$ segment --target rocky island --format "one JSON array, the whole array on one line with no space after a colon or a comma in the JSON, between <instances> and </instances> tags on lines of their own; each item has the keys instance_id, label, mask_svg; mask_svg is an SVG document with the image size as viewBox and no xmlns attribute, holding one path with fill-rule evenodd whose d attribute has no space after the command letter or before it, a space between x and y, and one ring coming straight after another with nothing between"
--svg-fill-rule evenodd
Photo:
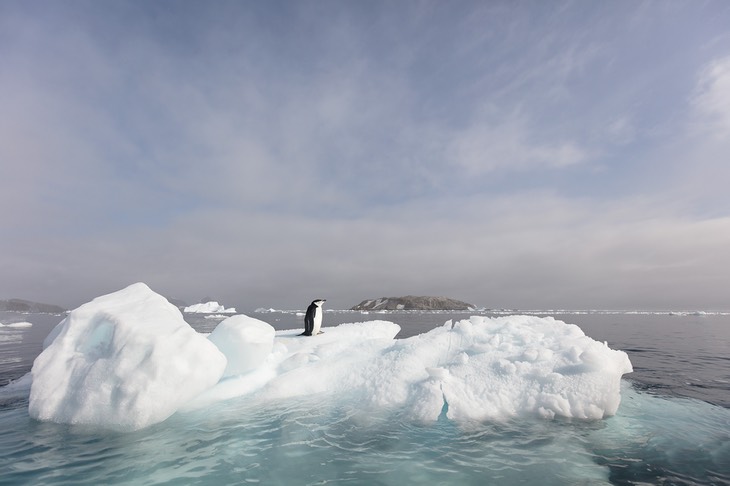
<instances>
[{"instance_id":1,"label":"rocky island","mask_svg":"<svg viewBox=\"0 0 730 486\"><path fill-rule=\"evenodd\" d=\"M6 311L22 313L33 313L56 314L62 314L67 311L65 308L55 305L41 303L18 299L10 299L8 300L0 300L0 311Z\"/></svg>"},{"instance_id":2,"label":"rocky island","mask_svg":"<svg viewBox=\"0 0 730 486\"><path fill-rule=\"evenodd\" d=\"M449 310L454 311L463 310L465 311L475 309L474 305L461 301L444 297L416 296L406 296L402 297L383 297L375 299L364 300L359 304L351 308L351 310L363 311L382 310Z\"/></svg>"}]
</instances>

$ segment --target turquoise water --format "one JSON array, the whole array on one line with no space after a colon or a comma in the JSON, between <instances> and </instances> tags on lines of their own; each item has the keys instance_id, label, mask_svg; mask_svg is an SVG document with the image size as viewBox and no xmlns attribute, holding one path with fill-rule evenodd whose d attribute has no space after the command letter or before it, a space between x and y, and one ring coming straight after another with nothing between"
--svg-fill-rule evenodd
<instances>
[{"instance_id":1,"label":"turquoise water","mask_svg":"<svg viewBox=\"0 0 730 486\"><path fill-rule=\"evenodd\" d=\"M401 417L397 410L364 416L353 403L333 403L320 395L273 404L265 408L241 398L218 403L202 411L179 412L164 422L133 433L115 433L91 428L36 422L27 415L27 397L21 394L0 401L0 483L5 484L296 484L671 484L730 484L730 409L721 404L727 390L727 327L722 318L687 326L695 317L672 321L653 317L574 317L566 321L578 323L591 336L619 349L632 348L629 354L638 371L623 382L621 406L616 416L599 421L544 420L525 416L508 421L457 425L443 417L433 425L419 425ZM411 333L444 317L389 316ZM297 317L282 315L268 320L280 319L280 327L290 327ZM331 321L353 321L352 316L325 316ZM200 329L216 324L201 320L193 324ZM664 321L664 336L651 330ZM686 398L697 390L704 400ZM12 361L12 353L5 349L5 361ZM24 361L14 360L12 366L15 371ZM692 339L681 335L682 324ZM43 334L38 323L33 335Z\"/></svg>"},{"instance_id":2,"label":"turquoise water","mask_svg":"<svg viewBox=\"0 0 730 486\"><path fill-rule=\"evenodd\" d=\"M690 399L666 399L635 390L626 382L620 414L604 421L590 422L522 418L503 423L471 424L464 428L444 419L426 427L401 420L397 414L363 417L345 406L327 406L316 398L274 406L267 410L253 409L243 400L231 400L201 412L177 414L165 422L134 433L113 433L29 420L22 403L0 414L0 448L5 452L0 464L4 484L194 484L209 485L254 483L269 484L613 484L727 484L730 480L730 440L728 436L730 410Z\"/></svg>"}]
</instances>

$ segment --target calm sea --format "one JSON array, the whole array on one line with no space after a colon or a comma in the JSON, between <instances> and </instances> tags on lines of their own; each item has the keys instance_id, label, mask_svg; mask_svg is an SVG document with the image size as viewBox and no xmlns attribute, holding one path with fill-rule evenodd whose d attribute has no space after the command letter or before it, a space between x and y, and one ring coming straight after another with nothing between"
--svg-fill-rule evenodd
<instances>
[{"instance_id":1,"label":"calm sea","mask_svg":"<svg viewBox=\"0 0 730 486\"><path fill-rule=\"evenodd\" d=\"M628 353L635 372L626 376L618 415L598 422L555 420L515 420L505 423L487 423L465 430L444 419L431 426L418 426L391 414L375 417L367 425L357 422L348 408L326 409L305 401L272 405L269 410L251 409L244 399L229 400L202 412L179 413L162 423L137 432L124 434L33 421L27 415L27 396L0 398L0 484L373 484L730 484L730 315L623 313L567 313L557 312L529 312L541 316L549 315L581 327L588 336ZM41 349L43 339L62 316L0 313L0 323L27 321L34 325L28 328L0 327L0 387L28 372ZM464 319L475 313L362 313L327 311L323 326L378 319L389 320L402 325L401 338L423 333L450 320ZM280 329L302 328L302 316L292 312L251 314ZM187 321L200 332L210 332L220 320L186 314Z\"/></svg>"}]
</instances>

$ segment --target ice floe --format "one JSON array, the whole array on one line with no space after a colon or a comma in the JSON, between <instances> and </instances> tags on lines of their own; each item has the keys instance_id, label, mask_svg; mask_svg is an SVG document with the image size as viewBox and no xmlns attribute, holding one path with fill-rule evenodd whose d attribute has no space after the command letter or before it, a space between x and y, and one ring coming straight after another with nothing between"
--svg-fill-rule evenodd
<instances>
[{"instance_id":1,"label":"ice floe","mask_svg":"<svg viewBox=\"0 0 730 486\"><path fill-rule=\"evenodd\" d=\"M586 336L580 328L549 317L524 316L472 317L405 339L394 339L401 328L388 320L345 324L324 329L324 334L311 337L299 336L301 329L275 331L268 323L242 315L223 320L207 338L186 324L179 309L141 283L96 299L71 312L51 333L33 366L29 411L35 419L67 423L89 424L124 430L138 429L166 419L177 410L200 409L218 401L240 397L263 406L318 395L325 404L357 403L360 410L395 410L419 422L435 421L441 416L459 422L498 420L522 416L559 417L595 420L615 414L619 406L621 376L632 371L628 356Z\"/></svg>"},{"instance_id":2,"label":"ice floe","mask_svg":"<svg viewBox=\"0 0 730 486\"><path fill-rule=\"evenodd\" d=\"M33 324L29 322L16 322L14 323L10 323L6 324L0 323L0 328L28 328L33 326Z\"/></svg>"}]
</instances>

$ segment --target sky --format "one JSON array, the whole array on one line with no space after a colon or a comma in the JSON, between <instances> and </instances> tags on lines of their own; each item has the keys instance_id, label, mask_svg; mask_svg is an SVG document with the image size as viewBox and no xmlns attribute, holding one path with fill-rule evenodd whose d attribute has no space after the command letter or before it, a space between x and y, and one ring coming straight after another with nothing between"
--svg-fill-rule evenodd
<instances>
[{"instance_id":1,"label":"sky","mask_svg":"<svg viewBox=\"0 0 730 486\"><path fill-rule=\"evenodd\" d=\"M730 310L730 3L723 1L433 1L368 2L318 1L0 1L0 295L73 307L141 280L160 294L192 304L207 296L244 311L257 308L302 309L314 298L326 298L328 308L346 309L368 298L408 295L447 296L490 308L565 309Z\"/></svg>"}]
</instances>

